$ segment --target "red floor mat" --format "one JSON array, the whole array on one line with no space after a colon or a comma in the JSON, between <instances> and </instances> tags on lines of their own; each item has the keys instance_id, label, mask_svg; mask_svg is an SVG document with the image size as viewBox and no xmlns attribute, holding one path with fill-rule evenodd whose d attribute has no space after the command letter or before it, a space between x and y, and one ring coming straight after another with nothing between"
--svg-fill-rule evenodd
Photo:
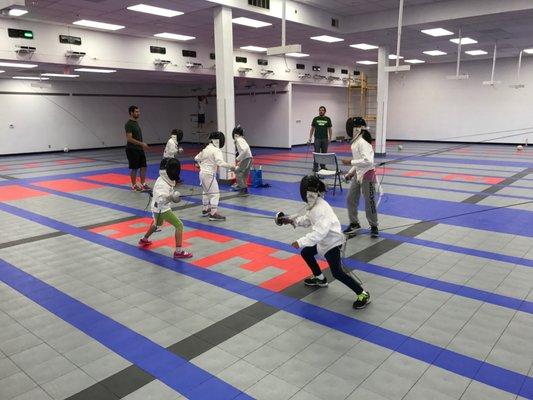
<instances>
[{"instance_id":1,"label":"red floor mat","mask_svg":"<svg viewBox=\"0 0 533 400\"><path fill-rule=\"evenodd\" d=\"M5 186L0 186L0 201L9 201L23 199L27 198L40 196L44 196L48 195L48 193L28 188L23 187L18 185L9 185Z\"/></svg>"},{"instance_id":2,"label":"red floor mat","mask_svg":"<svg viewBox=\"0 0 533 400\"><path fill-rule=\"evenodd\" d=\"M86 190L94 189L104 187L98 184L80 181L72 179L62 179L60 180L44 181L36 183L35 185L64 192L72 192Z\"/></svg>"}]
</instances>

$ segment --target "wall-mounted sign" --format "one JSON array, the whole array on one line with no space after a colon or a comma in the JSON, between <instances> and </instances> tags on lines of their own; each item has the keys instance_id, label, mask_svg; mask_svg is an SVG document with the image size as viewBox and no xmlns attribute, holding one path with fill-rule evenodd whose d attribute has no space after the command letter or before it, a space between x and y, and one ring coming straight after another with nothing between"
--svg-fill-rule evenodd
<instances>
[{"instance_id":1,"label":"wall-mounted sign","mask_svg":"<svg viewBox=\"0 0 533 400\"><path fill-rule=\"evenodd\" d=\"M77 45L81 45L82 42L80 37L71 36L67 35L59 35L59 42L65 44Z\"/></svg>"}]
</instances>

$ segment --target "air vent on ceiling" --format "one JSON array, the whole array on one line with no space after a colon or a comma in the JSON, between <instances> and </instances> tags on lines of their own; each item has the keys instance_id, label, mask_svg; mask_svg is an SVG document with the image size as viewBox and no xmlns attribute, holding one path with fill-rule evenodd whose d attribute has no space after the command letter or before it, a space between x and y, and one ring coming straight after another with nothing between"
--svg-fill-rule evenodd
<instances>
[{"instance_id":1,"label":"air vent on ceiling","mask_svg":"<svg viewBox=\"0 0 533 400\"><path fill-rule=\"evenodd\" d=\"M248 0L248 5L270 10L270 0Z\"/></svg>"},{"instance_id":2,"label":"air vent on ceiling","mask_svg":"<svg viewBox=\"0 0 533 400\"><path fill-rule=\"evenodd\" d=\"M339 20L335 18L332 18L331 21L331 26L337 28L339 27Z\"/></svg>"}]
</instances>

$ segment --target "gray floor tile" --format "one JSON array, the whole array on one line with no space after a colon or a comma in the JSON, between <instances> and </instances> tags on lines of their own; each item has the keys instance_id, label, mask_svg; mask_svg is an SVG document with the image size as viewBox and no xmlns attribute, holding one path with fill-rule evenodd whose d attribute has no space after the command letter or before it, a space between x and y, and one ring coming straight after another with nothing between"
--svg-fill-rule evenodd
<instances>
[{"instance_id":1,"label":"gray floor tile","mask_svg":"<svg viewBox=\"0 0 533 400\"><path fill-rule=\"evenodd\" d=\"M25 368L24 372L32 378L37 384L41 385L47 382L51 381L77 369L75 365L62 356L57 356L50 360Z\"/></svg>"},{"instance_id":2,"label":"gray floor tile","mask_svg":"<svg viewBox=\"0 0 533 400\"><path fill-rule=\"evenodd\" d=\"M184 399L181 395L158 380L154 380L140 389L122 398L124 400L173 400Z\"/></svg>"},{"instance_id":3,"label":"gray floor tile","mask_svg":"<svg viewBox=\"0 0 533 400\"><path fill-rule=\"evenodd\" d=\"M323 368L307 363L296 358L292 358L271 372L273 375L291 384L300 388L304 388L307 384L322 372Z\"/></svg>"},{"instance_id":4,"label":"gray floor tile","mask_svg":"<svg viewBox=\"0 0 533 400\"><path fill-rule=\"evenodd\" d=\"M45 383L42 387L50 396L57 400L63 399L77 393L97 382L81 370L77 369L52 381Z\"/></svg>"},{"instance_id":5,"label":"gray floor tile","mask_svg":"<svg viewBox=\"0 0 533 400\"><path fill-rule=\"evenodd\" d=\"M331 374L328 372L323 372L314 379L306 386L306 390L323 399L339 400L344 399L356 388L357 384L346 380Z\"/></svg>"},{"instance_id":6,"label":"gray floor tile","mask_svg":"<svg viewBox=\"0 0 533 400\"><path fill-rule=\"evenodd\" d=\"M249 388L268 374L267 372L243 360L239 360L218 374L217 377L237 388L243 391Z\"/></svg>"},{"instance_id":7,"label":"gray floor tile","mask_svg":"<svg viewBox=\"0 0 533 400\"><path fill-rule=\"evenodd\" d=\"M2 399L9 400L18 395L23 394L33 389L37 386L27 375L22 372L18 372L0 380L0 398Z\"/></svg>"},{"instance_id":8,"label":"gray floor tile","mask_svg":"<svg viewBox=\"0 0 533 400\"><path fill-rule=\"evenodd\" d=\"M291 398L296 393L300 390L298 387L290 384L272 375L267 375L248 389L245 392L258 400L266 400L277 399L282 400Z\"/></svg>"}]
</instances>

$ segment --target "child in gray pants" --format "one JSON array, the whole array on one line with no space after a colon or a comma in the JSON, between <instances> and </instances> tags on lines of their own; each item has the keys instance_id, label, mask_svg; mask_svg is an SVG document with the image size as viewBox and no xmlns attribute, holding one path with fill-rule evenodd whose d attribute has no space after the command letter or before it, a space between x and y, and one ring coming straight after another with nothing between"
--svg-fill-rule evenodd
<instances>
[{"instance_id":1,"label":"child in gray pants","mask_svg":"<svg viewBox=\"0 0 533 400\"><path fill-rule=\"evenodd\" d=\"M245 196L248 194L247 183L248 176L253 162L253 157L249 146L244 137L244 129L238 124L233 130L232 135L235 142L236 149L239 153L236 159L238 165L235 171L236 177L236 188L241 196Z\"/></svg>"},{"instance_id":2,"label":"child in gray pants","mask_svg":"<svg viewBox=\"0 0 533 400\"><path fill-rule=\"evenodd\" d=\"M356 130L351 146L352 154L352 159L346 159L342 160L344 165L351 165L352 167L346 177L348 179L354 178L351 184L347 198L347 205L350 224L343 232L347 235L353 235L361 228L358 218L358 207L361 191L365 199L365 203L366 217L369 223L371 230L371 237L379 238L377 207L375 196L377 179L374 167L374 152L371 143L372 139L368 130L360 128Z\"/></svg>"}]
</instances>

